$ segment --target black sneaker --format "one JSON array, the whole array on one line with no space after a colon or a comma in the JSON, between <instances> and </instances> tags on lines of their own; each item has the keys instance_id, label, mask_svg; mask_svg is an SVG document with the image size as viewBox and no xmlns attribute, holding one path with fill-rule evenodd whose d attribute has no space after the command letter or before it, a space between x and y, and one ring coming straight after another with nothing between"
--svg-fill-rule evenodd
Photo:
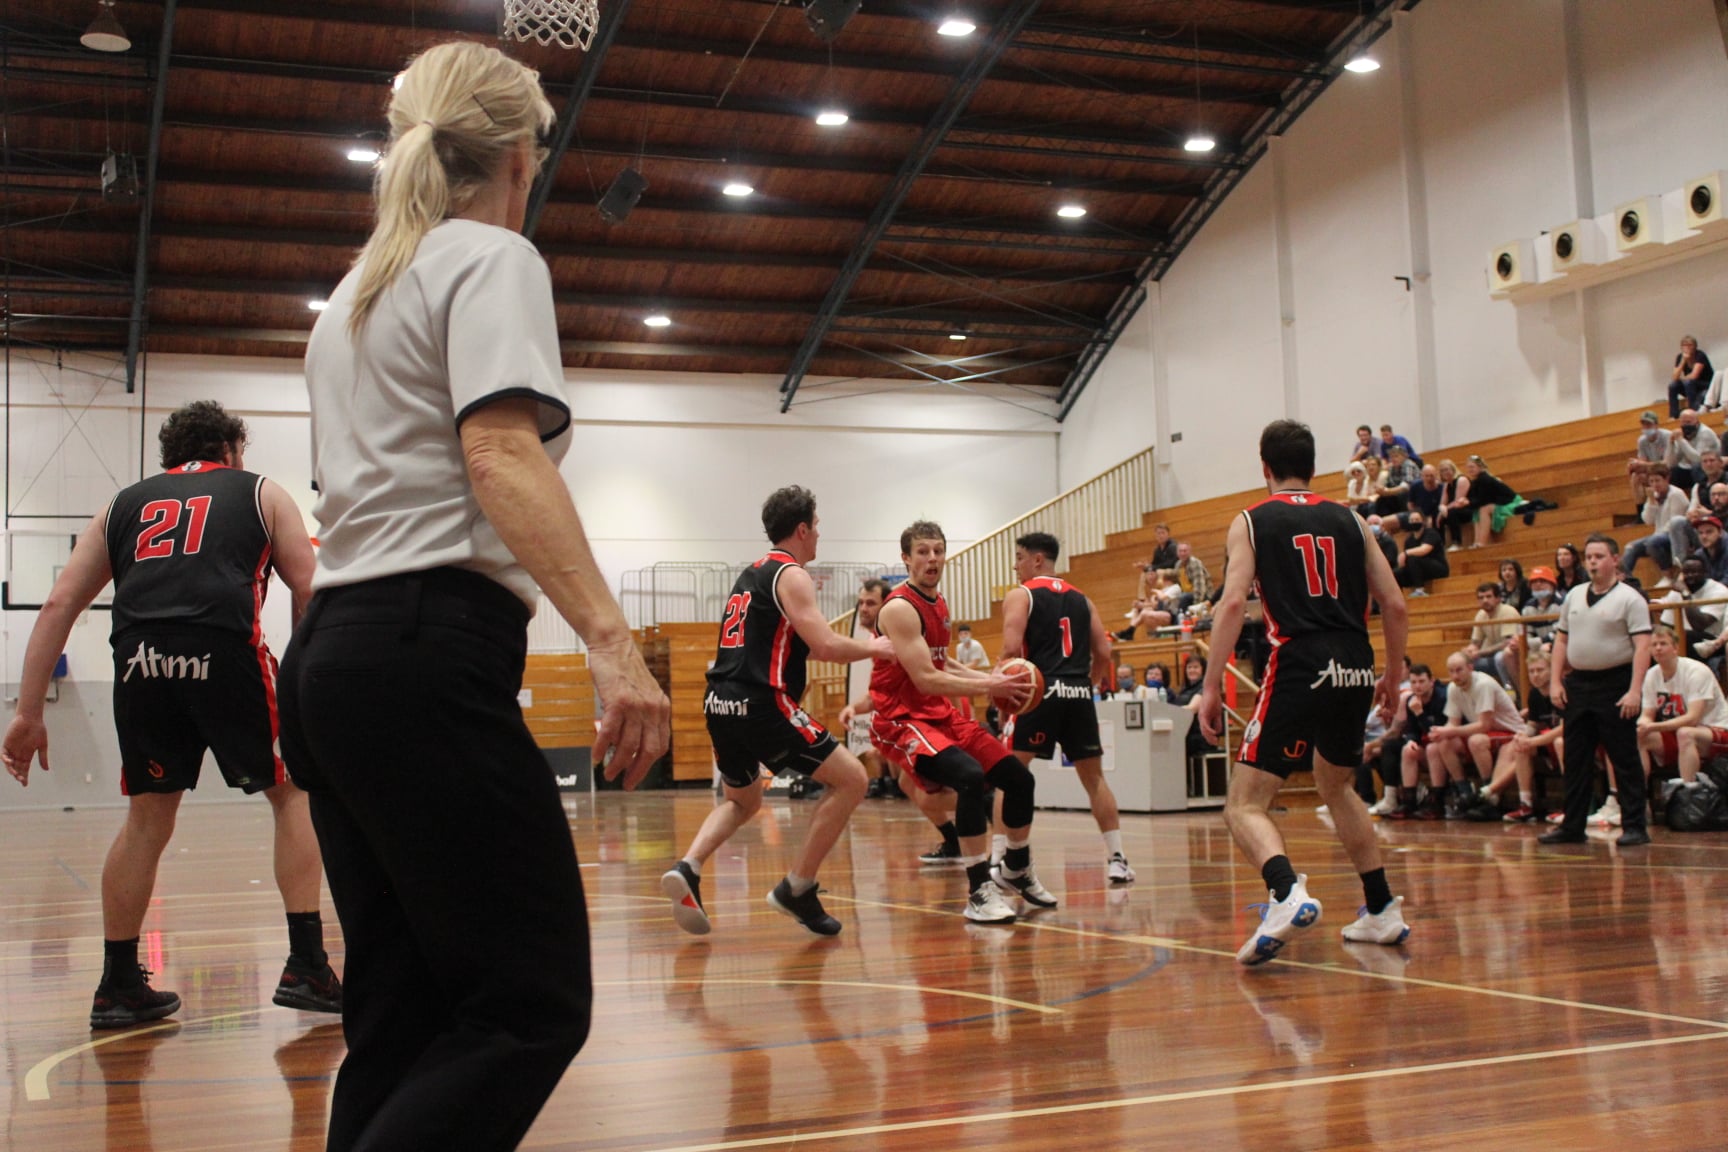
<instances>
[{"instance_id":1,"label":"black sneaker","mask_svg":"<svg viewBox=\"0 0 1728 1152\"><path fill-rule=\"evenodd\" d=\"M958 864L962 857L962 852L958 843L945 842L933 850L920 855L919 860L924 866L941 866Z\"/></svg>"},{"instance_id":2,"label":"black sneaker","mask_svg":"<svg viewBox=\"0 0 1728 1152\"><path fill-rule=\"evenodd\" d=\"M103 982L95 992L90 1019L91 1029L119 1028L155 1020L174 1014L182 1007L180 997L172 992L154 990L149 985L150 971L139 966L140 983L133 987L116 987Z\"/></svg>"},{"instance_id":3,"label":"black sneaker","mask_svg":"<svg viewBox=\"0 0 1728 1152\"><path fill-rule=\"evenodd\" d=\"M783 878L766 897L768 903L776 909L797 920L809 931L819 936L837 936L842 928L841 923L825 911L818 897L817 889L814 885L801 895L793 895L788 879Z\"/></svg>"},{"instance_id":4,"label":"black sneaker","mask_svg":"<svg viewBox=\"0 0 1728 1152\"><path fill-rule=\"evenodd\" d=\"M679 860L674 868L662 876L661 885L663 894L671 900L674 917L680 928L693 935L707 935L712 928L700 898L700 877L690 869L685 861Z\"/></svg>"},{"instance_id":5,"label":"black sneaker","mask_svg":"<svg viewBox=\"0 0 1728 1152\"><path fill-rule=\"evenodd\" d=\"M290 954L272 999L276 1005L308 1011L340 1014L342 1010L342 986L335 972L327 962L315 967Z\"/></svg>"}]
</instances>

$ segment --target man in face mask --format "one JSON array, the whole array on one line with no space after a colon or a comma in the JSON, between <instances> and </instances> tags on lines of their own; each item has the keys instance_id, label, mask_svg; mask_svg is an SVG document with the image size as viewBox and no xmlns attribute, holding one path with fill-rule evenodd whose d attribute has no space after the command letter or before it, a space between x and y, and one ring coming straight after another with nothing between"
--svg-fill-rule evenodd
<instances>
[{"instance_id":1,"label":"man in face mask","mask_svg":"<svg viewBox=\"0 0 1728 1152\"><path fill-rule=\"evenodd\" d=\"M1116 689L1118 694L1132 696L1136 685L1136 678L1132 666L1127 664L1119 664L1116 670Z\"/></svg>"},{"instance_id":2,"label":"man in face mask","mask_svg":"<svg viewBox=\"0 0 1728 1152\"><path fill-rule=\"evenodd\" d=\"M1701 605L1695 606L1688 604L1665 613L1665 621L1679 634L1679 617L1684 613L1687 654L1700 661L1715 662L1724 645L1723 626L1728 604ZM1660 603L1671 604L1704 600L1728 599L1728 586L1710 578L1702 558L1694 555L1681 565L1681 586L1670 591Z\"/></svg>"}]
</instances>

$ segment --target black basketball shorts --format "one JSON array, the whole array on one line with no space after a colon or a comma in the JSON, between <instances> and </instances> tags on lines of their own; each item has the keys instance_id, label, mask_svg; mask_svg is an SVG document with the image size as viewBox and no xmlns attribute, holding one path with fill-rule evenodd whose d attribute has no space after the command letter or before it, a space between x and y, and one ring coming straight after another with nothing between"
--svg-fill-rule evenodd
<instances>
[{"instance_id":1,"label":"black basketball shorts","mask_svg":"<svg viewBox=\"0 0 1728 1152\"><path fill-rule=\"evenodd\" d=\"M1014 718L1013 724L1012 749L1016 752L1031 752L1036 758L1055 759L1057 745L1068 758L1074 761L1102 756L1102 749L1091 683L1078 678L1048 681L1043 702L1030 713Z\"/></svg>"},{"instance_id":2,"label":"black basketball shorts","mask_svg":"<svg viewBox=\"0 0 1728 1152\"><path fill-rule=\"evenodd\" d=\"M169 793L196 788L206 750L212 751L227 785L254 794L288 779L278 748L277 663L266 646L221 628L132 628L114 640L114 716L122 757L122 794Z\"/></svg>"},{"instance_id":3,"label":"black basketball shorts","mask_svg":"<svg viewBox=\"0 0 1728 1152\"><path fill-rule=\"evenodd\" d=\"M744 788L755 784L761 765L776 773L789 770L808 776L814 773L839 746L834 737L786 695L765 691L730 691L710 685L704 699L705 719L721 777L731 787Z\"/></svg>"},{"instance_id":4,"label":"black basketball shorts","mask_svg":"<svg viewBox=\"0 0 1728 1152\"><path fill-rule=\"evenodd\" d=\"M1310 771L1315 753L1333 765L1352 768L1360 764L1365 741L1364 728L1377 681L1372 647L1365 637L1348 634L1317 634L1289 640L1272 650L1254 712L1244 731L1238 761L1286 779L1294 771Z\"/></svg>"}]
</instances>

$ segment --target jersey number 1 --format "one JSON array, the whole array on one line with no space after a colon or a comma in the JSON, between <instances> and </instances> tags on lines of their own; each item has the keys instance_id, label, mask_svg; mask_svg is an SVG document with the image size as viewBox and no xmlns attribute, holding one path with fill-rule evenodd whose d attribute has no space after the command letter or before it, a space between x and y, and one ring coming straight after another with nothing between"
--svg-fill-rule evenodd
<instances>
[{"instance_id":1,"label":"jersey number 1","mask_svg":"<svg viewBox=\"0 0 1728 1152\"><path fill-rule=\"evenodd\" d=\"M1062 639L1062 653L1065 658L1073 654L1073 644L1071 632L1071 622L1069 617L1063 615L1058 621Z\"/></svg>"},{"instance_id":2,"label":"jersey number 1","mask_svg":"<svg viewBox=\"0 0 1728 1152\"><path fill-rule=\"evenodd\" d=\"M1293 537L1293 545L1302 554L1309 596L1317 597L1323 594L1336 598L1338 594L1335 539L1330 536L1316 536L1304 533ZM1320 568L1320 559L1323 554L1325 568L1323 589Z\"/></svg>"},{"instance_id":3,"label":"jersey number 1","mask_svg":"<svg viewBox=\"0 0 1728 1152\"><path fill-rule=\"evenodd\" d=\"M719 647L724 648L742 647L744 643L744 625L751 598L751 593L733 594L728 602L722 625Z\"/></svg>"},{"instance_id":4,"label":"jersey number 1","mask_svg":"<svg viewBox=\"0 0 1728 1152\"><path fill-rule=\"evenodd\" d=\"M137 539L135 557L138 561L168 557L174 554L176 543L173 539L162 539L178 525L183 507L189 511L188 525L182 551L189 555L199 553L212 497L205 495L190 498L183 503L178 500L158 500L147 503L141 511L142 528Z\"/></svg>"}]
</instances>

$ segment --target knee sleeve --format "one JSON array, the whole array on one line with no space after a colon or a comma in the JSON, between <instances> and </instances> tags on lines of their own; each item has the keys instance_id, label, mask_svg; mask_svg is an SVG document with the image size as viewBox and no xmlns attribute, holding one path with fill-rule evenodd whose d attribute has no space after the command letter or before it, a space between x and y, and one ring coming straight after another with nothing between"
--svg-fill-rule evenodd
<instances>
[{"instance_id":1,"label":"knee sleeve","mask_svg":"<svg viewBox=\"0 0 1728 1152\"><path fill-rule=\"evenodd\" d=\"M981 836L988 831L991 803L989 786L982 768L973 758L957 747L949 747L930 757L921 758L916 766L918 774L929 780L954 790L957 796L955 823L957 833L962 837Z\"/></svg>"},{"instance_id":2,"label":"knee sleeve","mask_svg":"<svg viewBox=\"0 0 1728 1152\"><path fill-rule=\"evenodd\" d=\"M1002 819L1006 828L1022 828L1032 823L1034 808L1035 779L1028 768L1011 755L1005 757L990 769L989 784L1002 794Z\"/></svg>"},{"instance_id":3,"label":"knee sleeve","mask_svg":"<svg viewBox=\"0 0 1728 1152\"><path fill-rule=\"evenodd\" d=\"M957 834L964 839L984 835L988 832L991 807L990 790L986 787L981 786L958 793L954 822Z\"/></svg>"}]
</instances>

